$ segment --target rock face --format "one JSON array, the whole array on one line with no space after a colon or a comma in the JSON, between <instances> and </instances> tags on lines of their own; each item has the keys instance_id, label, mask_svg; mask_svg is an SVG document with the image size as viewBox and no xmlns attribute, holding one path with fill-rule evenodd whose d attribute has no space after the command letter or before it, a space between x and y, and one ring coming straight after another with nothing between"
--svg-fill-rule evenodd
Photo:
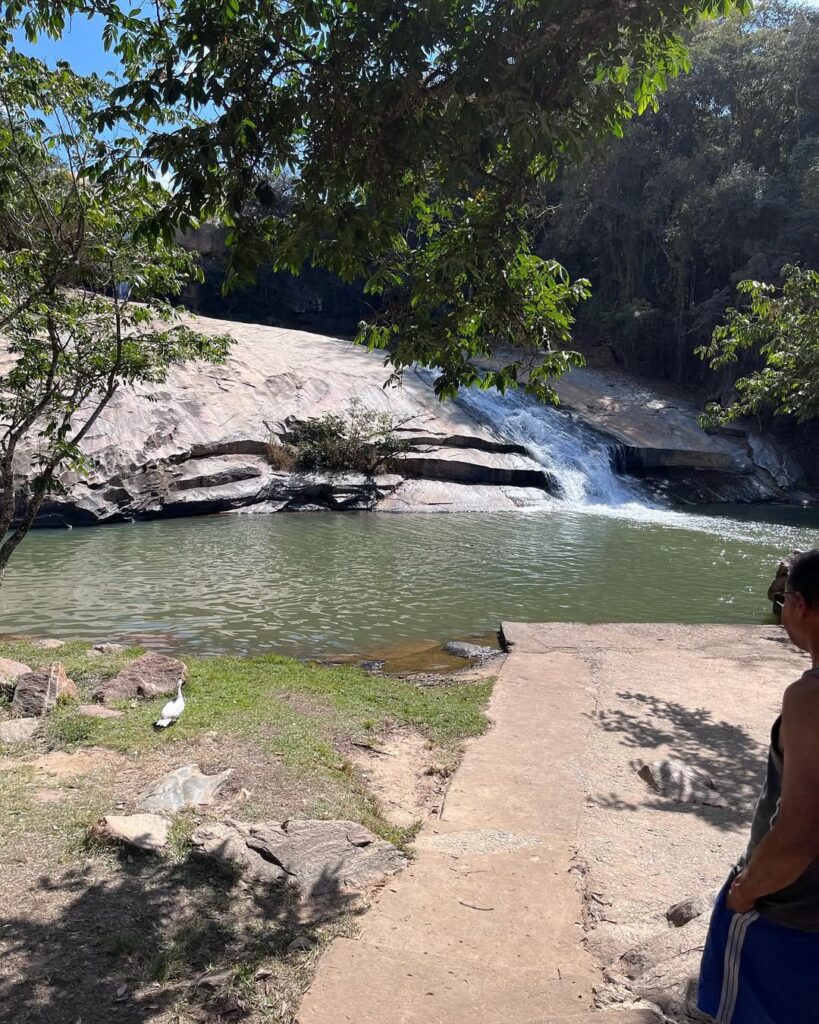
<instances>
[{"instance_id":1,"label":"rock face","mask_svg":"<svg viewBox=\"0 0 819 1024\"><path fill-rule=\"evenodd\" d=\"M521 447L504 440L455 404L439 402L429 382L410 370L401 388L383 389L389 374L381 356L338 340L297 331L191 317L202 331L230 333L236 341L226 365L189 364L172 369L166 384L150 389L154 401L146 400L147 389L119 392L84 440L83 447L93 468L86 478L67 472L61 478L67 494L54 498L42 512L39 525L79 525L170 515L199 514L253 507L268 511L318 508L371 509L395 494L405 479L429 478L442 483L530 488L543 492L552 485L545 471ZM365 408L388 413L411 447L403 464L374 477L353 474L336 476L282 472L271 466L269 443L286 437L295 422L330 413L344 413L353 397L361 400Z\"/></svg>"},{"instance_id":2,"label":"rock face","mask_svg":"<svg viewBox=\"0 0 819 1024\"><path fill-rule=\"evenodd\" d=\"M11 659L0 658L0 695L11 697L15 688L18 677L31 672L30 666L24 664Z\"/></svg>"},{"instance_id":3,"label":"rock face","mask_svg":"<svg viewBox=\"0 0 819 1024\"><path fill-rule=\"evenodd\" d=\"M339 891L365 888L403 869L407 863L406 857L392 845L378 838L361 825L347 821L326 821L305 819L276 823L249 824L232 821L203 825L193 833L192 842L205 853L230 864L249 880L286 883L297 887L302 897L324 897Z\"/></svg>"},{"instance_id":4,"label":"rock face","mask_svg":"<svg viewBox=\"0 0 819 1024\"><path fill-rule=\"evenodd\" d=\"M41 720L37 718L22 718L0 723L0 742L11 744L28 742L34 738L41 724Z\"/></svg>"},{"instance_id":5,"label":"rock face","mask_svg":"<svg viewBox=\"0 0 819 1024\"><path fill-rule=\"evenodd\" d=\"M189 764L172 771L148 788L140 797L138 806L141 810L149 812L173 812L189 807L194 808L210 804L233 772L229 769L213 776L204 775L195 764Z\"/></svg>"},{"instance_id":6,"label":"rock face","mask_svg":"<svg viewBox=\"0 0 819 1024\"><path fill-rule=\"evenodd\" d=\"M118 841L145 851L152 851L161 849L167 845L170 823L168 819L155 814L135 814L131 815L108 815L103 817L95 828L96 835L105 840Z\"/></svg>"},{"instance_id":7,"label":"rock face","mask_svg":"<svg viewBox=\"0 0 819 1024\"><path fill-rule=\"evenodd\" d=\"M184 681L187 677L187 668L184 663L176 659L156 653L150 652L129 663L117 676L103 684L94 694L94 699L105 703L116 700L142 697L152 697L175 693L180 678Z\"/></svg>"},{"instance_id":8,"label":"rock face","mask_svg":"<svg viewBox=\"0 0 819 1024\"><path fill-rule=\"evenodd\" d=\"M78 696L76 685L67 677L64 666L60 663L54 663L49 666L18 676L12 702L12 713L19 718L39 718L51 711L55 706L59 697L63 695L74 697Z\"/></svg>"},{"instance_id":9,"label":"rock face","mask_svg":"<svg viewBox=\"0 0 819 1024\"><path fill-rule=\"evenodd\" d=\"M555 384L563 407L589 426L611 438L617 445L617 460L620 470L660 483L667 495L684 503L766 500L797 485L804 478L801 466L768 437L764 437L752 427L733 427L707 434L697 423L702 408L688 397L656 384L649 390L632 378L620 373L586 368L571 373Z\"/></svg>"},{"instance_id":10,"label":"rock face","mask_svg":"<svg viewBox=\"0 0 819 1024\"><path fill-rule=\"evenodd\" d=\"M292 509L492 511L544 504L544 497L558 488L555 480L526 449L477 419L458 402L438 402L429 377L407 370L401 388L383 388L389 373L381 356L339 340L293 330L190 317L201 331L231 334L236 342L225 365L189 364L174 368L162 386L120 391L82 442L92 470L86 478L67 471L59 478L66 491L43 506L38 525L72 525L229 511L250 507L270 512ZM635 382L596 370L571 373L558 388L568 414L593 428L624 471L644 475L684 501L763 499L793 485L800 472L775 446L749 433L741 437L708 436L696 425L697 407L641 392ZM282 472L270 463L270 442L285 439L296 422L330 413L344 413L353 397L368 410L389 413L409 448L385 473L372 477L353 474L336 476ZM17 469L24 470L31 455L22 450Z\"/></svg>"}]
</instances>

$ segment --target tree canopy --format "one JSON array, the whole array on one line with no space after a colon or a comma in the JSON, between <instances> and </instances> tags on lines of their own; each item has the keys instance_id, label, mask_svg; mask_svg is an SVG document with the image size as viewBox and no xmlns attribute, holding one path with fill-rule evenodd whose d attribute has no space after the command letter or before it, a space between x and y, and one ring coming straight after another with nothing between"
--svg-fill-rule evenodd
<instances>
[{"instance_id":1,"label":"tree canopy","mask_svg":"<svg viewBox=\"0 0 819 1024\"><path fill-rule=\"evenodd\" d=\"M577 161L629 119L655 105L658 91L689 64L679 30L691 28L701 15L723 15L750 6L743 0L656 0L637 4L623 0L437 0L421 4L396 4L388 0L160 0L146 14L103 0L60 0L26 4L15 0L4 7L8 24L59 35L70 13L101 13L106 17L105 40L124 60L125 76L104 123L155 124L143 146L122 148L122 160L170 176L173 197L165 213L183 229L201 215L221 217L231 229L233 276L245 280L262 260L297 273L306 262L349 280L362 279L378 309L359 331L359 341L386 350L398 370L414 362L439 367L438 391L448 395L463 383L505 386L517 380L517 361L481 374L473 360L512 345L544 356L528 387L548 398L548 378L580 358L567 349L575 304L588 293L585 280L571 281L560 263L531 251L531 199L564 161ZM287 210L276 202L275 183L284 177L290 182Z\"/></svg>"},{"instance_id":2,"label":"tree canopy","mask_svg":"<svg viewBox=\"0 0 819 1024\"><path fill-rule=\"evenodd\" d=\"M747 306L728 309L725 323L716 328L711 343L697 351L715 369L736 364L743 352L750 350L762 356L763 366L735 381L736 399L725 406L715 403L708 405L704 419L706 425L723 424L766 408L778 415L794 416L799 423L819 416L819 271L787 266L783 270L784 283L781 288L757 281L744 281L739 286L740 293L748 296Z\"/></svg>"},{"instance_id":3,"label":"tree canopy","mask_svg":"<svg viewBox=\"0 0 819 1024\"><path fill-rule=\"evenodd\" d=\"M694 354L695 348L709 344L712 331L735 300L736 284L747 279L780 285L782 266L796 263L819 268L819 10L777 1L765 3L748 16L737 15L699 25L688 39L692 70L671 83L655 111L628 125L623 139L611 139L602 159L589 159L565 172L543 197L556 208L535 248L559 255L571 272L581 273L592 281L592 298L579 312L575 334L591 345L607 342L620 366L653 376L664 376L714 392L729 388L735 376L752 370L759 358L751 348L736 353L738 362L720 365L717 379Z\"/></svg>"}]
</instances>

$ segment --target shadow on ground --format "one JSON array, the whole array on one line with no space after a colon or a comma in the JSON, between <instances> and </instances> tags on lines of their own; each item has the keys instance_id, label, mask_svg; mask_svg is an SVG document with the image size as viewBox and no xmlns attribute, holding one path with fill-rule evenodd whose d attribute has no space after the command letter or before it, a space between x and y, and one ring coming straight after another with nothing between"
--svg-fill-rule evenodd
<instances>
[{"instance_id":1,"label":"shadow on ground","mask_svg":"<svg viewBox=\"0 0 819 1024\"><path fill-rule=\"evenodd\" d=\"M765 769L765 748L743 728L727 721L715 719L710 711L700 708L689 708L679 702L667 701L645 693L621 692L616 695L619 700L634 705L634 711L618 708L601 711L593 718L595 725L607 732L620 734L623 745L644 751L659 748L667 749L671 758L710 774L719 792L730 805L725 809L702 804L680 803L654 795L646 787L646 798L640 806L673 813L697 815L721 830L733 831L747 826L751 819ZM613 794L591 798L592 803L615 810L630 811L639 808Z\"/></svg>"},{"instance_id":2,"label":"shadow on ground","mask_svg":"<svg viewBox=\"0 0 819 1024\"><path fill-rule=\"evenodd\" d=\"M39 883L43 901L60 908L41 919L8 916L0 922L3 968L0 977L0 1020L16 1024L134 1024L160 1020L237 1022L250 1019L260 1010L277 1014L276 1020L287 1020L295 1010L305 953L287 952L292 942L355 911L354 897L342 892L337 877L323 876L307 900L300 901L290 886L247 886L234 874L193 853L174 865L148 856L123 861L101 881L90 876L95 867L69 872L56 879L42 878ZM274 984L256 984L260 973Z\"/></svg>"}]
</instances>

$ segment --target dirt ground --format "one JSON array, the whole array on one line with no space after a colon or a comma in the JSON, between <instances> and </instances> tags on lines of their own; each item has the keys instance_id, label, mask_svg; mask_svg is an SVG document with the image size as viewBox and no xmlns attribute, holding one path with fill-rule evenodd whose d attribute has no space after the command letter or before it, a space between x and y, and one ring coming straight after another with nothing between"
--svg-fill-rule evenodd
<instances>
[{"instance_id":1,"label":"dirt ground","mask_svg":"<svg viewBox=\"0 0 819 1024\"><path fill-rule=\"evenodd\" d=\"M708 898L720 888L747 844L751 818L765 770L770 729L780 709L783 689L809 666L809 660L789 644L779 627L729 629L711 639L703 632L700 645L662 641L644 649L586 651L595 682L595 710L588 723L587 754L581 765L586 798L578 850L578 869L582 872L587 906L588 947L605 966L640 941L647 942L669 928L665 911L672 905L692 897ZM710 776L728 807L676 802L651 790L636 771L640 764L664 760L681 762ZM707 911L696 926L689 926L689 942L674 948L687 955L695 972L708 915ZM661 974L669 985L676 977ZM696 640L696 627L691 627L691 639Z\"/></svg>"},{"instance_id":2,"label":"dirt ground","mask_svg":"<svg viewBox=\"0 0 819 1024\"><path fill-rule=\"evenodd\" d=\"M192 849L189 836L203 820L283 821L294 817L332 817L359 821L396 842L403 843L438 806L459 755L459 740L440 744L390 713L397 700L408 715L418 694L429 693L428 714L450 707L456 716L466 705L410 684L349 677L363 702L344 717L332 703L336 690L311 692L296 685L303 676L319 685L325 676L294 664L265 670L293 674L293 690L261 688L239 734L231 710L241 693L226 689L216 719L223 727L191 730L193 715L205 707L204 682L192 690L188 732L175 730L169 741L126 750L100 746L53 747L54 734L45 732L30 746L5 747L0 758L0 1021L4 1024L225 1024L293 1024L302 993L325 946L335 937L353 934L373 894L340 892L318 905L295 901L288 889L250 883ZM208 775L230 768L230 778L210 807L176 815L167 851L149 855L99 842L91 825L105 814L131 814L149 784L184 764L195 764ZM429 680L441 686L459 688L466 678ZM307 760L313 750L324 759L319 770ZM462 728L444 713L441 727ZM129 706L126 716L142 713Z\"/></svg>"}]
</instances>

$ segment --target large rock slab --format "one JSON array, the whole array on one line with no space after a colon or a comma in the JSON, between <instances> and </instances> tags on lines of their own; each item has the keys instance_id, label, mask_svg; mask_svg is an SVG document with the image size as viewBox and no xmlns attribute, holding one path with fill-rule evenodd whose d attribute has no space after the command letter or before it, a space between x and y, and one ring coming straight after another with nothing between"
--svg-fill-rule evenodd
<instances>
[{"instance_id":1,"label":"large rock slab","mask_svg":"<svg viewBox=\"0 0 819 1024\"><path fill-rule=\"evenodd\" d=\"M296 819L281 823L274 822L255 824L227 821L203 825L193 833L192 842L204 852L233 866L248 880L285 883L297 887L302 897L323 897L339 891L362 889L402 870L408 860L400 851L359 824L349 821Z\"/></svg>"},{"instance_id":2,"label":"large rock slab","mask_svg":"<svg viewBox=\"0 0 819 1024\"><path fill-rule=\"evenodd\" d=\"M161 849L167 845L170 822L167 818L154 814L135 814L131 815L108 815L102 818L95 828L96 835L105 840L120 842L144 851L153 851Z\"/></svg>"},{"instance_id":3,"label":"large rock slab","mask_svg":"<svg viewBox=\"0 0 819 1024\"><path fill-rule=\"evenodd\" d=\"M18 676L12 701L12 713L18 718L41 717L54 708L59 697L64 695L74 697L78 695L76 685L67 677L64 666L60 663L53 663L48 666Z\"/></svg>"},{"instance_id":4,"label":"large rock slab","mask_svg":"<svg viewBox=\"0 0 819 1024\"><path fill-rule=\"evenodd\" d=\"M148 698L175 693L179 679L187 679L187 666L179 660L153 652L149 652L133 660L114 678L107 681L95 691L94 698L104 703L118 700L142 697Z\"/></svg>"},{"instance_id":5,"label":"large rock slab","mask_svg":"<svg viewBox=\"0 0 819 1024\"><path fill-rule=\"evenodd\" d=\"M389 413L410 445L429 456L402 470L402 476L445 474L447 479L519 482L521 469L542 487L543 469L456 403L440 403L428 377L407 370L401 388L383 388L389 373L382 356L337 339L291 330L193 317L189 320L206 333L228 332L236 342L222 367L197 362L173 367L165 384L119 391L82 442L91 470L87 478L68 471L60 477L66 493L49 500L42 512L42 524L95 522L230 510L247 506L371 508L389 491L379 481L347 482L336 488L326 479L319 485L304 474L279 473L269 462L270 440L285 437L294 422L331 413L343 414L354 397L368 410ZM30 455L20 452L19 469Z\"/></svg>"},{"instance_id":6,"label":"large rock slab","mask_svg":"<svg viewBox=\"0 0 819 1024\"><path fill-rule=\"evenodd\" d=\"M231 769L210 776L201 772L196 764L188 764L169 773L150 786L141 796L138 803L140 810L151 812L175 812L189 807L193 808L209 805L232 774Z\"/></svg>"},{"instance_id":7,"label":"large rock slab","mask_svg":"<svg viewBox=\"0 0 819 1024\"><path fill-rule=\"evenodd\" d=\"M10 744L30 742L35 736L41 724L41 718L20 718L0 723L0 742Z\"/></svg>"}]
</instances>

